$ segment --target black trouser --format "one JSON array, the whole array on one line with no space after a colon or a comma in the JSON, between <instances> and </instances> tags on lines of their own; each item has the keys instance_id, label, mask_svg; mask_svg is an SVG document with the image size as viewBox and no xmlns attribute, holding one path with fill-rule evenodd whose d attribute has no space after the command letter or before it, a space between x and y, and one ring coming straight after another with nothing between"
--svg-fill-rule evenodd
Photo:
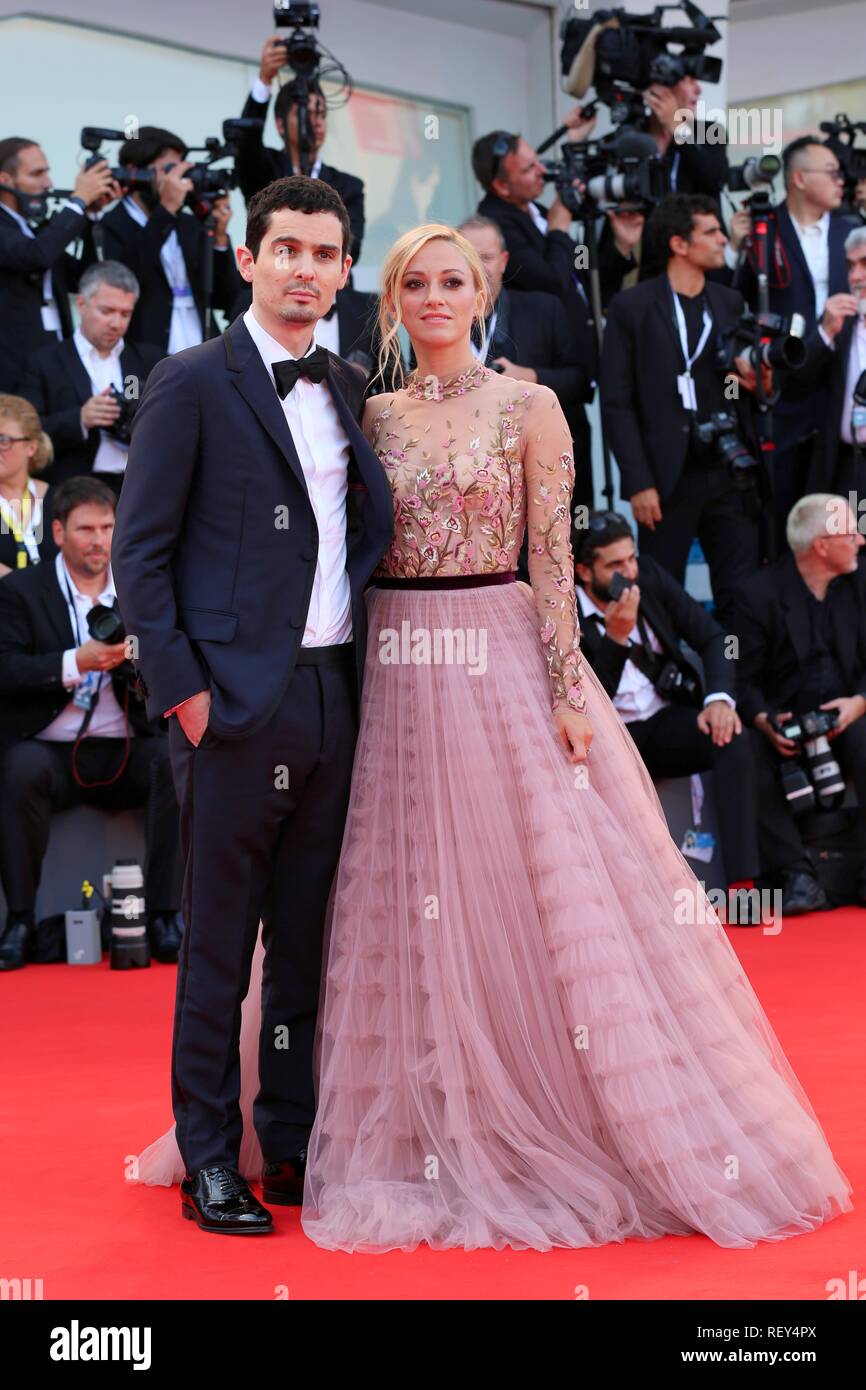
<instances>
[{"instance_id":1,"label":"black trouser","mask_svg":"<svg viewBox=\"0 0 866 1390\"><path fill-rule=\"evenodd\" d=\"M702 468L686 466L670 496L661 504L662 520L653 531L639 526L639 550L650 556L684 585L689 552L693 538L698 537L708 561L716 616L726 632L731 630L731 599L736 588L758 570L760 558L759 522L746 514L742 493L734 486L727 468Z\"/></svg>"},{"instance_id":2,"label":"black trouser","mask_svg":"<svg viewBox=\"0 0 866 1390\"><path fill-rule=\"evenodd\" d=\"M280 706L264 727L242 740L225 741L208 730L195 748L172 716L169 739L181 814L181 838L187 867L184 888L185 933L179 961L172 1056L172 1090L177 1140L188 1174L210 1165L237 1167L241 1137L239 1041L242 1002L248 991L252 958L261 919L264 947L258 1093L254 1103L254 1124L266 1161L284 1161L306 1146L314 1118L313 1049L322 965L325 912L340 849L348 801L357 725L354 662L350 646L338 665L298 665Z\"/></svg>"},{"instance_id":3,"label":"black trouser","mask_svg":"<svg viewBox=\"0 0 866 1390\"><path fill-rule=\"evenodd\" d=\"M167 739L161 735L131 737L127 765L117 780L107 787L81 787L72 777L72 743L30 739L8 746L4 752L0 801L0 869L9 913L33 913L53 813L81 804L116 810L146 807L145 899L148 910L177 911L179 834ZM124 739L88 736L79 746L76 760L80 777L89 782L108 779L122 762ZM82 876L96 872L93 865L82 864Z\"/></svg>"},{"instance_id":4,"label":"black trouser","mask_svg":"<svg viewBox=\"0 0 866 1390\"><path fill-rule=\"evenodd\" d=\"M755 776L751 749L745 732L734 736L729 744L719 747L697 725L698 708L670 704L645 720L628 721L626 726L653 778L689 776L694 773L712 770L720 838L728 883L756 878L759 871Z\"/></svg>"},{"instance_id":5,"label":"black trouser","mask_svg":"<svg viewBox=\"0 0 866 1390\"><path fill-rule=\"evenodd\" d=\"M750 732L757 775L759 841L763 873L769 877L792 871L815 872L805 848L797 821L789 807L781 784L780 767L783 761L766 736L753 728ZM844 775L854 783L861 814L866 813L866 718L860 718L830 743L830 748Z\"/></svg>"}]
</instances>

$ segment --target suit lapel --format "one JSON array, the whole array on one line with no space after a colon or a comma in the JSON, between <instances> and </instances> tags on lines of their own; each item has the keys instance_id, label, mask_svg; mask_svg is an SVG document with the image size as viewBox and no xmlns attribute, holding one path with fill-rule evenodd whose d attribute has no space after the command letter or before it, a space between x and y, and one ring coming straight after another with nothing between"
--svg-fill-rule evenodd
<instances>
[{"instance_id":1,"label":"suit lapel","mask_svg":"<svg viewBox=\"0 0 866 1390\"><path fill-rule=\"evenodd\" d=\"M228 365L235 386L279 449L305 493L309 497L305 476L279 398L267 369L240 315L223 333Z\"/></svg>"},{"instance_id":2,"label":"suit lapel","mask_svg":"<svg viewBox=\"0 0 866 1390\"><path fill-rule=\"evenodd\" d=\"M359 388L352 381L347 368L336 354L329 352L331 371L328 385L340 418L348 437L361 479L377 514L382 514L380 509L385 508L385 514L390 514L393 508L393 501L387 479L376 455L364 434L348 402L359 399Z\"/></svg>"},{"instance_id":3,"label":"suit lapel","mask_svg":"<svg viewBox=\"0 0 866 1390\"><path fill-rule=\"evenodd\" d=\"M89 399L92 393L90 378L82 362L73 339L67 339L61 345L61 357L65 371L73 386L77 400L82 404Z\"/></svg>"},{"instance_id":4,"label":"suit lapel","mask_svg":"<svg viewBox=\"0 0 866 1390\"><path fill-rule=\"evenodd\" d=\"M790 639L801 665L805 666L809 656L810 640L808 613L807 607L798 591L803 584L792 555L787 555L785 559L785 569L781 593L781 602Z\"/></svg>"},{"instance_id":5,"label":"suit lapel","mask_svg":"<svg viewBox=\"0 0 866 1390\"><path fill-rule=\"evenodd\" d=\"M75 644L76 638L69 615L67 603L58 583L55 566L56 561L52 559L39 566L39 570L45 572L45 581L43 587L43 602L51 624L62 644L63 650L67 650L71 644Z\"/></svg>"},{"instance_id":6,"label":"suit lapel","mask_svg":"<svg viewBox=\"0 0 866 1390\"><path fill-rule=\"evenodd\" d=\"M778 208L778 220L779 232L785 250L791 263L796 263L812 302L812 312L815 313L815 303L814 284L802 247L798 233L785 203Z\"/></svg>"},{"instance_id":7,"label":"suit lapel","mask_svg":"<svg viewBox=\"0 0 866 1390\"><path fill-rule=\"evenodd\" d=\"M828 295L848 292L848 280L847 259L845 254L844 245L853 225L838 215L831 214L828 237L829 272Z\"/></svg>"},{"instance_id":8,"label":"suit lapel","mask_svg":"<svg viewBox=\"0 0 866 1390\"><path fill-rule=\"evenodd\" d=\"M661 317L671 342L673 349L677 373L683 371L682 349L673 314L673 292L666 274L662 274L656 277L656 286L655 309L656 315Z\"/></svg>"}]
</instances>

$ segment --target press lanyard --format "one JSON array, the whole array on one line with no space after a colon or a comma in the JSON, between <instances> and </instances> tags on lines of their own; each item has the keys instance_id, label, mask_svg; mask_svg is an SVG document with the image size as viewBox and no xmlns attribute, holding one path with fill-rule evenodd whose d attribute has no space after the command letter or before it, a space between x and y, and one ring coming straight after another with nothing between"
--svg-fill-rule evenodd
<instances>
[{"instance_id":1,"label":"press lanyard","mask_svg":"<svg viewBox=\"0 0 866 1390\"><path fill-rule=\"evenodd\" d=\"M86 729L100 695L104 673L86 672L76 691L73 702L86 711L79 733L79 738ZM72 594L68 572L63 564L64 585L75 631L76 649L82 645L81 635L77 609Z\"/></svg>"},{"instance_id":2,"label":"press lanyard","mask_svg":"<svg viewBox=\"0 0 866 1390\"><path fill-rule=\"evenodd\" d=\"M27 567L28 563L38 564L40 559L38 546L35 536L34 525L41 506L32 478L27 484L21 498L21 514L20 523L16 520L14 506L10 506L5 499L0 498L0 514L7 528L11 532L17 548L16 567L20 569Z\"/></svg>"},{"instance_id":3,"label":"press lanyard","mask_svg":"<svg viewBox=\"0 0 866 1390\"><path fill-rule=\"evenodd\" d=\"M683 310L678 295L672 290L675 315L685 367L685 372L677 376L677 384L684 408L691 411L697 411L696 393L691 368L704 349L713 327L713 320L705 303L703 310L703 326L700 338L693 353L689 355L687 329Z\"/></svg>"}]
</instances>

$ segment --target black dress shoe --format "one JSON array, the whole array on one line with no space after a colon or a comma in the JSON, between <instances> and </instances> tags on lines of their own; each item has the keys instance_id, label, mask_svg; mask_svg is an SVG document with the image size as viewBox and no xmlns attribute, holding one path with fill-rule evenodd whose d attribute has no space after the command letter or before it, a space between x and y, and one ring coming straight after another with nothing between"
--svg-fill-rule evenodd
<instances>
[{"instance_id":1,"label":"black dress shoe","mask_svg":"<svg viewBox=\"0 0 866 1390\"><path fill-rule=\"evenodd\" d=\"M7 926L0 940L0 970L7 971L23 967L29 958L33 939L33 929L30 923L23 921L12 921Z\"/></svg>"},{"instance_id":2,"label":"black dress shoe","mask_svg":"<svg viewBox=\"0 0 866 1390\"><path fill-rule=\"evenodd\" d=\"M162 963L176 964L183 936L183 922L177 913L154 915L148 922L147 933L153 957Z\"/></svg>"},{"instance_id":3,"label":"black dress shoe","mask_svg":"<svg viewBox=\"0 0 866 1390\"><path fill-rule=\"evenodd\" d=\"M307 1152L305 1147L289 1160L265 1164L262 1176L262 1187L264 1199L275 1204L296 1206L302 1205Z\"/></svg>"},{"instance_id":4,"label":"black dress shoe","mask_svg":"<svg viewBox=\"0 0 866 1390\"><path fill-rule=\"evenodd\" d=\"M247 1184L234 1168L212 1166L200 1170L192 1177L186 1176L181 1183L182 1214L185 1219L194 1220L202 1230L228 1234L248 1234L270 1232L273 1228L271 1214L254 1196Z\"/></svg>"},{"instance_id":5,"label":"black dress shoe","mask_svg":"<svg viewBox=\"0 0 866 1390\"><path fill-rule=\"evenodd\" d=\"M830 903L822 887L814 876L804 871L792 871L784 874L782 886L782 916L794 916L829 909Z\"/></svg>"}]
</instances>

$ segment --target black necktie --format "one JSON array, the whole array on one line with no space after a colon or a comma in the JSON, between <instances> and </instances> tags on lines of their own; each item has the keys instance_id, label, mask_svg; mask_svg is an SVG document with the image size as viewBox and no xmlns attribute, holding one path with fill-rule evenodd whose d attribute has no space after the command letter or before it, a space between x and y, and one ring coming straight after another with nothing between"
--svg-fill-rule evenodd
<instances>
[{"instance_id":1,"label":"black necktie","mask_svg":"<svg viewBox=\"0 0 866 1390\"><path fill-rule=\"evenodd\" d=\"M279 397L283 400L293 388L299 377L304 376L317 383L324 381L329 373L329 356L326 348L318 347L311 353L300 359L288 359L273 363L273 370L276 387Z\"/></svg>"}]
</instances>

